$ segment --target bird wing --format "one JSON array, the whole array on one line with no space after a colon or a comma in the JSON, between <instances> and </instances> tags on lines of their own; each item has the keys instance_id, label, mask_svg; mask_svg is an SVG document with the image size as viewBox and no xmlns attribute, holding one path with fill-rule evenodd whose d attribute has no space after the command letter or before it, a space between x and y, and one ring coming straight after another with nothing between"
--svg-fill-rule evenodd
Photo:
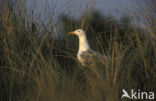
<instances>
[{"instance_id":1,"label":"bird wing","mask_svg":"<svg viewBox=\"0 0 156 101\"><path fill-rule=\"evenodd\" d=\"M90 63L88 64L98 62L102 62L108 59L107 58L105 55L102 55L96 52L91 50L87 50L87 51L82 52L80 55L83 60L83 62L88 63L86 64Z\"/></svg>"},{"instance_id":2,"label":"bird wing","mask_svg":"<svg viewBox=\"0 0 156 101\"><path fill-rule=\"evenodd\" d=\"M93 55L101 59L107 60L108 58L106 56L96 52L92 50L90 50Z\"/></svg>"}]
</instances>

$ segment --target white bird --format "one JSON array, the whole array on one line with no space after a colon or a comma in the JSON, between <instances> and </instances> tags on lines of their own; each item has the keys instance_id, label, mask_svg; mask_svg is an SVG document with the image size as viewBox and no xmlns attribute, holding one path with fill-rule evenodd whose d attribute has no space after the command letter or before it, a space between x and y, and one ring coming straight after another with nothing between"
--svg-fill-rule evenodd
<instances>
[{"instance_id":1,"label":"white bird","mask_svg":"<svg viewBox=\"0 0 156 101\"><path fill-rule=\"evenodd\" d=\"M100 61L109 59L104 55L102 55L96 52L91 49L87 40L87 38L86 33L81 29L77 29L79 30L75 30L74 32L69 32L69 35L77 35L79 39L79 48L77 56L79 62L83 65L92 63L99 60L100 58Z\"/></svg>"},{"instance_id":2,"label":"white bird","mask_svg":"<svg viewBox=\"0 0 156 101\"><path fill-rule=\"evenodd\" d=\"M123 93L121 99L124 97L126 97L130 99L130 97L126 91L124 90L126 89L122 89Z\"/></svg>"}]
</instances>

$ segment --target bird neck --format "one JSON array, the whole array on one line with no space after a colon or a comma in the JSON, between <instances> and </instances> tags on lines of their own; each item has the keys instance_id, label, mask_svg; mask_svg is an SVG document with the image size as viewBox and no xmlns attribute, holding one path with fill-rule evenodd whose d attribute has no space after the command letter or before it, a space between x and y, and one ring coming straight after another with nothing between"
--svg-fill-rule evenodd
<instances>
[{"instance_id":1,"label":"bird neck","mask_svg":"<svg viewBox=\"0 0 156 101\"><path fill-rule=\"evenodd\" d=\"M84 34L84 36L80 36L79 39L79 51L84 51L90 49L90 47L87 40L87 38Z\"/></svg>"}]
</instances>

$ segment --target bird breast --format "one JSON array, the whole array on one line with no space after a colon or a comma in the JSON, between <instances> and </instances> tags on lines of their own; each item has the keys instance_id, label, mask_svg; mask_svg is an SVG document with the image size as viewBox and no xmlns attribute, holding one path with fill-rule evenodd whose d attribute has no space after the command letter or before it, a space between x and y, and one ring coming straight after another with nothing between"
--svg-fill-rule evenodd
<instances>
[{"instance_id":1,"label":"bird breast","mask_svg":"<svg viewBox=\"0 0 156 101\"><path fill-rule=\"evenodd\" d=\"M79 51L77 55L78 62L79 60L82 64L83 60L81 56L81 53L83 52Z\"/></svg>"}]
</instances>

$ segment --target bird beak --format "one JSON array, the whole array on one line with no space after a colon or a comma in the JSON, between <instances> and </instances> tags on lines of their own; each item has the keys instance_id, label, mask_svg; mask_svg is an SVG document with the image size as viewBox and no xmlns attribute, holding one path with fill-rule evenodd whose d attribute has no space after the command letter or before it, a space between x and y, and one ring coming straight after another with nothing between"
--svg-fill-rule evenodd
<instances>
[{"instance_id":1,"label":"bird beak","mask_svg":"<svg viewBox=\"0 0 156 101\"><path fill-rule=\"evenodd\" d=\"M68 35L73 35L75 33L73 32L69 32Z\"/></svg>"}]
</instances>

